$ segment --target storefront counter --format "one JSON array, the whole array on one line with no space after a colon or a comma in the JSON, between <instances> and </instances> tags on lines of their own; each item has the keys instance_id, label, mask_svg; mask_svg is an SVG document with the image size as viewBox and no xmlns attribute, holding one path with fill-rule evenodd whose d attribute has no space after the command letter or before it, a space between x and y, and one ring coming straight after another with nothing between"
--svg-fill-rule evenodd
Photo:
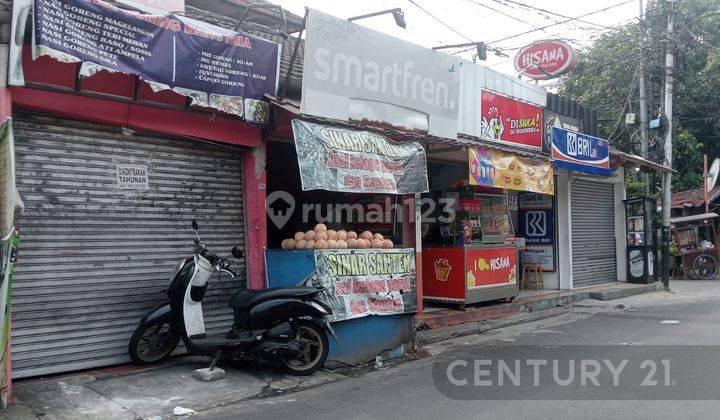
<instances>
[{"instance_id":1,"label":"storefront counter","mask_svg":"<svg viewBox=\"0 0 720 420\"><path fill-rule=\"evenodd\" d=\"M430 301L457 303L462 305L513 297L519 294L518 280L519 270L517 244L499 244L497 245L476 245L433 247L423 248L423 262L422 279L424 299Z\"/></svg>"}]
</instances>

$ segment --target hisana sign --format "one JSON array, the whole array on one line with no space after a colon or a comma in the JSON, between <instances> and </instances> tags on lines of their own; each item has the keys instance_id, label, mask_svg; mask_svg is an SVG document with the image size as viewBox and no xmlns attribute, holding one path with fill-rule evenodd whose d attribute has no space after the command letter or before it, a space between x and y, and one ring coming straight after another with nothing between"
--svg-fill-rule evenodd
<instances>
[{"instance_id":1,"label":"hisana sign","mask_svg":"<svg viewBox=\"0 0 720 420\"><path fill-rule=\"evenodd\" d=\"M519 50L515 58L515 68L521 74L534 79L550 79L555 78L573 69L577 62L577 54L573 48L565 42L557 40L545 40L535 42Z\"/></svg>"}]
</instances>

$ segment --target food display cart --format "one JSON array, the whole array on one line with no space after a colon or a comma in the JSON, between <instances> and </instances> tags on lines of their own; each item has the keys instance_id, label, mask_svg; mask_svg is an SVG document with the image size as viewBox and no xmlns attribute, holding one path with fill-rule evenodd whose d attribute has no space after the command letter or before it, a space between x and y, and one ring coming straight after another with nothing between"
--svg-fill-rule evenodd
<instances>
[{"instance_id":1,"label":"food display cart","mask_svg":"<svg viewBox=\"0 0 720 420\"><path fill-rule=\"evenodd\" d=\"M714 213L701 214L675 218L671 219L671 268L679 278L712 279L717 275L720 258L718 247L715 225L718 214Z\"/></svg>"},{"instance_id":2,"label":"food display cart","mask_svg":"<svg viewBox=\"0 0 720 420\"><path fill-rule=\"evenodd\" d=\"M463 305L505 298L511 298L519 294L519 285L518 243L513 239L514 231L505 195L501 194L478 193L479 187L467 187L466 189L446 191L441 198L457 209L455 219L448 224L439 223L433 228L437 230L430 235L423 250L423 285L424 299L430 301L453 303Z\"/></svg>"}]
</instances>

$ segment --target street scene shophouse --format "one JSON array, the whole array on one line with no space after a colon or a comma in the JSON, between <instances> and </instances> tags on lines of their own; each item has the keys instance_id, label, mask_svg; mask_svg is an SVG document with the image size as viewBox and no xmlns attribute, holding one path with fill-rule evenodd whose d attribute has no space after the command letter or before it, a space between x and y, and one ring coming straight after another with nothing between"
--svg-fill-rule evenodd
<instances>
[{"instance_id":1,"label":"street scene shophouse","mask_svg":"<svg viewBox=\"0 0 720 420\"><path fill-rule=\"evenodd\" d=\"M67 0L72 12L47 6L28 14L26 37L13 40L11 86L6 92L15 140L17 190L26 207L16 222L23 239L12 290L13 376L20 378L126 363L128 338L142 314L159 303L168 272L186 252L190 222L197 218L208 245L219 249L242 248L247 256L240 261L241 279L223 281L211 288L206 322L216 329L228 324L227 297L238 289L286 286L301 282L326 288L322 296L334 309L333 323L343 345L331 342L329 364L364 364L379 354L399 355L412 350L416 315L431 305L462 306L518 297L522 290L564 290L625 279L626 263L623 168L611 166L607 141L581 133L597 134L591 111L580 111L538 86L440 52L432 51L311 9L304 20L289 14L283 23L288 32L304 31L305 41L287 42L270 31L237 32L240 17L188 5L185 16L135 6L132 12L102 3ZM125 55L110 58L77 45L59 42L50 22L60 14L69 22L79 16L74 10L114 20L146 37L147 57L165 56L172 49L175 66L170 78L148 59ZM229 61L253 63L252 78L221 64ZM35 24L35 42L31 42L31 23Z\"/></svg>"}]
</instances>

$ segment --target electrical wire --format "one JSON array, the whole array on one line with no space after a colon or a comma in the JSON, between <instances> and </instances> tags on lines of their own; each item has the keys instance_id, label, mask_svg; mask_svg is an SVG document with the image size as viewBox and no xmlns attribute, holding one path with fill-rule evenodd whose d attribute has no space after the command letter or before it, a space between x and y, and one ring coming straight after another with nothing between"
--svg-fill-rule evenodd
<instances>
[{"instance_id":1,"label":"electrical wire","mask_svg":"<svg viewBox=\"0 0 720 420\"><path fill-rule=\"evenodd\" d=\"M527 9L532 10L566 19L571 19L573 17L550 11L546 9L535 6L530 5L514 0L491 0L497 3L504 4L508 3L517 5L523 7ZM580 19L574 19L579 22L603 28L607 28L606 26L593 22Z\"/></svg>"},{"instance_id":2,"label":"electrical wire","mask_svg":"<svg viewBox=\"0 0 720 420\"><path fill-rule=\"evenodd\" d=\"M427 10L421 6L414 0L408 0L410 3L439 23L456 34L469 41L472 42L474 41L471 38L460 32L448 24L443 21Z\"/></svg>"},{"instance_id":3,"label":"electrical wire","mask_svg":"<svg viewBox=\"0 0 720 420\"><path fill-rule=\"evenodd\" d=\"M465 0L476 5L483 7L496 13L504 16L519 22L527 25L533 28L537 28L537 25L528 22L516 17L487 5L483 4L476 0Z\"/></svg>"},{"instance_id":4,"label":"electrical wire","mask_svg":"<svg viewBox=\"0 0 720 420\"><path fill-rule=\"evenodd\" d=\"M591 12L572 18L568 19L541 27L519 33L517 34L504 37L497 40L486 43L487 44L493 45L507 40L512 39L528 34L556 26L580 19L588 16L606 11L635 1L633 0L625 0L625 1ZM468 51L476 47L472 47L456 52L452 54L459 54Z\"/></svg>"}]
</instances>

